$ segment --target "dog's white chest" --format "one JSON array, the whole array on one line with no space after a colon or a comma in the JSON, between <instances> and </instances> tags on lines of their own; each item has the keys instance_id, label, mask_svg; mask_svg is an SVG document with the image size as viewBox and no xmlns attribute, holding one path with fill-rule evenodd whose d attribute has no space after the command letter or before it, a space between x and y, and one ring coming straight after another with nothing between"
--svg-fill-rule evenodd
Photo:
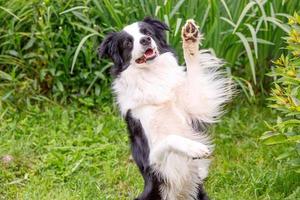
<instances>
[{"instance_id":1,"label":"dog's white chest","mask_svg":"<svg viewBox=\"0 0 300 200\"><path fill-rule=\"evenodd\" d=\"M140 107L132 110L132 113L135 118L139 120L144 128L145 133L148 139L150 148L155 145L168 136L172 134L176 135L180 135L184 137L192 137L193 131L188 122L186 118L185 113L176 106L175 102L168 101L164 103L159 105L149 105Z\"/></svg>"},{"instance_id":2,"label":"dog's white chest","mask_svg":"<svg viewBox=\"0 0 300 200\"><path fill-rule=\"evenodd\" d=\"M151 65L146 69L142 69L134 67L135 66L130 67L125 71L114 81L113 88L117 96L117 101L120 107L122 114L126 116L126 112L130 109L136 109L144 106L153 105L157 105L162 104L169 101L174 101L176 97L175 95L175 91L178 85L182 84L185 74L183 71L183 69L178 66L175 59L167 53L161 55L158 59L157 63Z\"/></svg>"}]
</instances>

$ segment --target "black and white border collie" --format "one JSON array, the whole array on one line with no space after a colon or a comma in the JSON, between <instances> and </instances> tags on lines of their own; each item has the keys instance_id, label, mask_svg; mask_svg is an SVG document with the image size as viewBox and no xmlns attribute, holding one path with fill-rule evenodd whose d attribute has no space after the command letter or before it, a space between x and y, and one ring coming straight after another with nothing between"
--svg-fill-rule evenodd
<instances>
[{"instance_id":1,"label":"black and white border collie","mask_svg":"<svg viewBox=\"0 0 300 200\"><path fill-rule=\"evenodd\" d=\"M117 103L127 123L131 142L132 155L144 179L144 190L137 200L207 200L208 198L202 187L203 181L207 176L210 162L208 158L212 153L213 147L205 131L207 124L215 123L222 112L222 106L231 98L231 81L218 70L222 62L206 50L198 50L202 37L194 20L188 20L182 29L182 42L186 67L180 67L173 51L166 42L165 32L169 27L164 23L151 18L145 18L144 20L127 26L121 31L108 34L99 47L99 53L100 57L108 56L113 62L112 73L114 77L112 88L116 95Z\"/></svg>"}]
</instances>

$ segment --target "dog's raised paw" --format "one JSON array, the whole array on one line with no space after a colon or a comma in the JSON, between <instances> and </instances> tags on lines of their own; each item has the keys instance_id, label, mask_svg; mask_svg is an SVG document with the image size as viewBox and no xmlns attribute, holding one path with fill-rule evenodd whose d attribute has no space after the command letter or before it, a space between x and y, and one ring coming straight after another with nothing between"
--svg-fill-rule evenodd
<instances>
[{"instance_id":1,"label":"dog's raised paw","mask_svg":"<svg viewBox=\"0 0 300 200\"><path fill-rule=\"evenodd\" d=\"M198 27L193 19L189 19L183 27L182 30L182 37L184 41L189 42L195 43L196 42L200 39L201 35L199 31L199 27Z\"/></svg>"}]
</instances>

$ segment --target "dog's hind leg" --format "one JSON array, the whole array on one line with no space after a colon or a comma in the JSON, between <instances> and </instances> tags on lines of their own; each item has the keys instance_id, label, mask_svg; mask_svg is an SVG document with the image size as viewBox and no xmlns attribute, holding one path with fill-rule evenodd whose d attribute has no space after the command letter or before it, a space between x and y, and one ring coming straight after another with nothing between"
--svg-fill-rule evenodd
<instances>
[{"instance_id":1,"label":"dog's hind leg","mask_svg":"<svg viewBox=\"0 0 300 200\"><path fill-rule=\"evenodd\" d=\"M196 200L209 200L209 198L204 190L203 186L204 185L200 184L198 186L198 192Z\"/></svg>"},{"instance_id":2,"label":"dog's hind leg","mask_svg":"<svg viewBox=\"0 0 300 200\"><path fill-rule=\"evenodd\" d=\"M208 146L199 142L194 141L178 135L169 135L169 136L152 149L149 156L150 164L150 165L160 163L168 156L170 152L176 153L192 158L204 158L209 156L211 152L210 151Z\"/></svg>"},{"instance_id":3,"label":"dog's hind leg","mask_svg":"<svg viewBox=\"0 0 300 200\"><path fill-rule=\"evenodd\" d=\"M144 174L143 175L145 184L144 187L144 191L140 194L138 198L134 199L137 200L162 200L160 188L162 183L162 181L158 176L158 174L153 173L153 172L150 167L145 171L148 171Z\"/></svg>"},{"instance_id":4,"label":"dog's hind leg","mask_svg":"<svg viewBox=\"0 0 300 200\"><path fill-rule=\"evenodd\" d=\"M144 130L140 121L132 116L131 111L128 111L125 120L126 120L129 132L129 136L131 144L132 155L144 179L144 190L136 200L161 200L160 187L160 181L157 176L157 175L153 173L149 164L149 146L147 138L144 132Z\"/></svg>"}]
</instances>

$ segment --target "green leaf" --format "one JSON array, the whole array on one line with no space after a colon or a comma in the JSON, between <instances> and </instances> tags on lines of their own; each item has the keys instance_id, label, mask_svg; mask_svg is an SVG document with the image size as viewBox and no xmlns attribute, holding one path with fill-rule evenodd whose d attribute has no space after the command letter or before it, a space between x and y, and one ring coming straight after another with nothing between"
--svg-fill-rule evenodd
<instances>
[{"instance_id":1,"label":"green leaf","mask_svg":"<svg viewBox=\"0 0 300 200\"><path fill-rule=\"evenodd\" d=\"M282 122L283 121L277 121L277 126L281 127L285 127L289 126L293 125L291 126L296 126L300 125L300 120L296 119L291 119L287 120ZM279 116L277 117L281 119Z\"/></svg>"},{"instance_id":2,"label":"green leaf","mask_svg":"<svg viewBox=\"0 0 300 200\"><path fill-rule=\"evenodd\" d=\"M248 30L250 30L253 41L255 55L257 59L258 57L258 50L257 45L258 41L257 43L257 38L256 33L252 25L248 24L245 25L250 29Z\"/></svg>"},{"instance_id":3,"label":"green leaf","mask_svg":"<svg viewBox=\"0 0 300 200\"><path fill-rule=\"evenodd\" d=\"M161 8L161 6L156 6L155 12L155 16L157 16L159 12L159 11Z\"/></svg>"},{"instance_id":4,"label":"green leaf","mask_svg":"<svg viewBox=\"0 0 300 200\"><path fill-rule=\"evenodd\" d=\"M254 84L256 84L256 73L254 61L250 46L246 38L242 33L238 32L234 33L240 38L244 46L249 60L252 73L252 77L253 77Z\"/></svg>"},{"instance_id":5,"label":"green leaf","mask_svg":"<svg viewBox=\"0 0 300 200\"><path fill-rule=\"evenodd\" d=\"M221 17L219 18L231 25L233 28L236 27L236 26L233 21L230 20L224 17Z\"/></svg>"},{"instance_id":6,"label":"green leaf","mask_svg":"<svg viewBox=\"0 0 300 200\"><path fill-rule=\"evenodd\" d=\"M271 131L267 131L265 132L264 132L262 136L259 138L262 140L266 140L267 139L275 136L279 134L278 133Z\"/></svg>"},{"instance_id":7,"label":"green leaf","mask_svg":"<svg viewBox=\"0 0 300 200\"><path fill-rule=\"evenodd\" d=\"M10 91L5 94L5 95L1 97L1 100L4 101L8 99L15 91L16 90L10 90Z\"/></svg>"},{"instance_id":8,"label":"green leaf","mask_svg":"<svg viewBox=\"0 0 300 200\"><path fill-rule=\"evenodd\" d=\"M176 4L173 8L169 16L171 18L172 18L182 5L185 1L186 0L181 0L176 3Z\"/></svg>"},{"instance_id":9,"label":"green leaf","mask_svg":"<svg viewBox=\"0 0 300 200\"><path fill-rule=\"evenodd\" d=\"M289 162L291 166L296 167L300 167L300 158L298 158L296 159L290 160Z\"/></svg>"},{"instance_id":10,"label":"green leaf","mask_svg":"<svg viewBox=\"0 0 300 200\"><path fill-rule=\"evenodd\" d=\"M266 1L262 2L261 0L255 0L255 1L259 7L261 11L262 14L262 18L265 24L265 27L268 28L268 26L266 18L267 17L266 14L263 3L264 3L265 5Z\"/></svg>"},{"instance_id":11,"label":"green leaf","mask_svg":"<svg viewBox=\"0 0 300 200\"><path fill-rule=\"evenodd\" d=\"M176 36L177 35L179 30L181 26L182 20L182 18L177 18L175 31L174 36Z\"/></svg>"},{"instance_id":12,"label":"green leaf","mask_svg":"<svg viewBox=\"0 0 300 200\"><path fill-rule=\"evenodd\" d=\"M279 19L271 17L266 17L266 20L274 24L280 28L287 33L290 33L290 27L282 23Z\"/></svg>"},{"instance_id":13,"label":"green leaf","mask_svg":"<svg viewBox=\"0 0 300 200\"><path fill-rule=\"evenodd\" d=\"M121 28L123 25L122 21L119 17L116 11L117 11L113 6L112 2L113 3L114 2L107 0L103 0L104 4L105 4L106 8L108 11L110 15L113 19L116 22L117 26Z\"/></svg>"},{"instance_id":14,"label":"green leaf","mask_svg":"<svg viewBox=\"0 0 300 200\"><path fill-rule=\"evenodd\" d=\"M9 80L7 81L12 81L13 80L12 76L3 71L0 70L0 79Z\"/></svg>"},{"instance_id":15,"label":"green leaf","mask_svg":"<svg viewBox=\"0 0 300 200\"><path fill-rule=\"evenodd\" d=\"M276 144L285 143L287 142L287 140L286 136L282 135L283 134L279 134L277 135L273 135L273 136L268 138L264 140L264 144L268 145L272 145Z\"/></svg>"},{"instance_id":16,"label":"green leaf","mask_svg":"<svg viewBox=\"0 0 300 200\"><path fill-rule=\"evenodd\" d=\"M97 71L96 70L95 75L101 79L102 80L106 80L106 78L104 74L100 71Z\"/></svg>"},{"instance_id":17,"label":"green leaf","mask_svg":"<svg viewBox=\"0 0 300 200\"><path fill-rule=\"evenodd\" d=\"M274 43L260 38L256 38L257 43L269 45L276 45ZM253 42L253 38L247 37L246 39L248 40L246 41Z\"/></svg>"},{"instance_id":18,"label":"green leaf","mask_svg":"<svg viewBox=\"0 0 300 200\"><path fill-rule=\"evenodd\" d=\"M84 9L90 9L88 7L84 6L77 6L72 8L71 8L60 13L58 14L61 15L62 15L72 11Z\"/></svg>"},{"instance_id":19,"label":"green leaf","mask_svg":"<svg viewBox=\"0 0 300 200\"><path fill-rule=\"evenodd\" d=\"M78 23L74 22L76 23L70 23L72 24L89 32L94 33L97 35L100 35L100 33L99 33L95 30L94 29L87 26L81 25L83 24Z\"/></svg>"},{"instance_id":20,"label":"green leaf","mask_svg":"<svg viewBox=\"0 0 300 200\"><path fill-rule=\"evenodd\" d=\"M8 9L4 7L0 6L0 9L4 10L6 12L14 17L18 20L22 20L21 19Z\"/></svg>"},{"instance_id":21,"label":"green leaf","mask_svg":"<svg viewBox=\"0 0 300 200\"><path fill-rule=\"evenodd\" d=\"M288 141L295 142L296 142L300 143L300 135L295 135L297 136L290 136L288 137Z\"/></svg>"},{"instance_id":22,"label":"green leaf","mask_svg":"<svg viewBox=\"0 0 300 200\"><path fill-rule=\"evenodd\" d=\"M204 15L204 16L201 21L200 23L201 25L200 26L200 30L202 30L208 17L208 15L211 9L211 4L209 4L206 9Z\"/></svg>"},{"instance_id":23,"label":"green leaf","mask_svg":"<svg viewBox=\"0 0 300 200\"><path fill-rule=\"evenodd\" d=\"M281 154L277 157L276 156L276 160L281 160L289 157L294 153L290 151L287 152L285 152Z\"/></svg>"},{"instance_id":24,"label":"green leaf","mask_svg":"<svg viewBox=\"0 0 300 200\"><path fill-rule=\"evenodd\" d=\"M36 40L36 38L32 37L31 37L29 41L27 43L23 48L23 50L27 50L33 46Z\"/></svg>"},{"instance_id":25,"label":"green leaf","mask_svg":"<svg viewBox=\"0 0 300 200\"><path fill-rule=\"evenodd\" d=\"M57 86L60 91L63 92L64 91L64 87L62 83L60 83L62 82L58 80L56 83Z\"/></svg>"},{"instance_id":26,"label":"green leaf","mask_svg":"<svg viewBox=\"0 0 300 200\"><path fill-rule=\"evenodd\" d=\"M240 15L235 27L233 31L233 33L235 33L237 29L238 29L240 24L249 10L253 7L256 3L252 1L250 1L244 8L241 14Z\"/></svg>"},{"instance_id":27,"label":"green leaf","mask_svg":"<svg viewBox=\"0 0 300 200\"><path fill-rule=\"evenodd\" d=\"M83 38L80 42L75 52L73 59L70 73L72 74L73 72L74 67L79 53L83 45L87 39L91 37L96 35L100 36L100 34L98 33L92 33L88 35Z\"/></svg>"},{"instance_id":28,"label":"green leaf","mask_svg":"<svg viewBox=\"0 0 300 200\"><path fill-rule=\"evenodd\" d=\"M99 85L97 83L95 86L95 95L98 96L100 95L101 89Z\"/></svg>"},{"instance_id":29,"label":"green leaf","mask_svg":"<svg viewBox=\"0 0 300 200\"><path fill-rule=\"evenodd\" d=\"M80 102L87 106L94 106L94 100L92 98L88 97L86 98L80 98L78 99L79 101Z\"/></svg>"},{"instance_id":30,"label":"green leaf","mask_svg":"<svg viewBox=\"0 0 300 200\"><path fill-rule=\"evenodd\" d=\"M230 18L231 21L232 19L232 17L229 9L225 1L223 0L221 0L221 2L223 5L229 18Z\"/></svg>"}]
</instances>

